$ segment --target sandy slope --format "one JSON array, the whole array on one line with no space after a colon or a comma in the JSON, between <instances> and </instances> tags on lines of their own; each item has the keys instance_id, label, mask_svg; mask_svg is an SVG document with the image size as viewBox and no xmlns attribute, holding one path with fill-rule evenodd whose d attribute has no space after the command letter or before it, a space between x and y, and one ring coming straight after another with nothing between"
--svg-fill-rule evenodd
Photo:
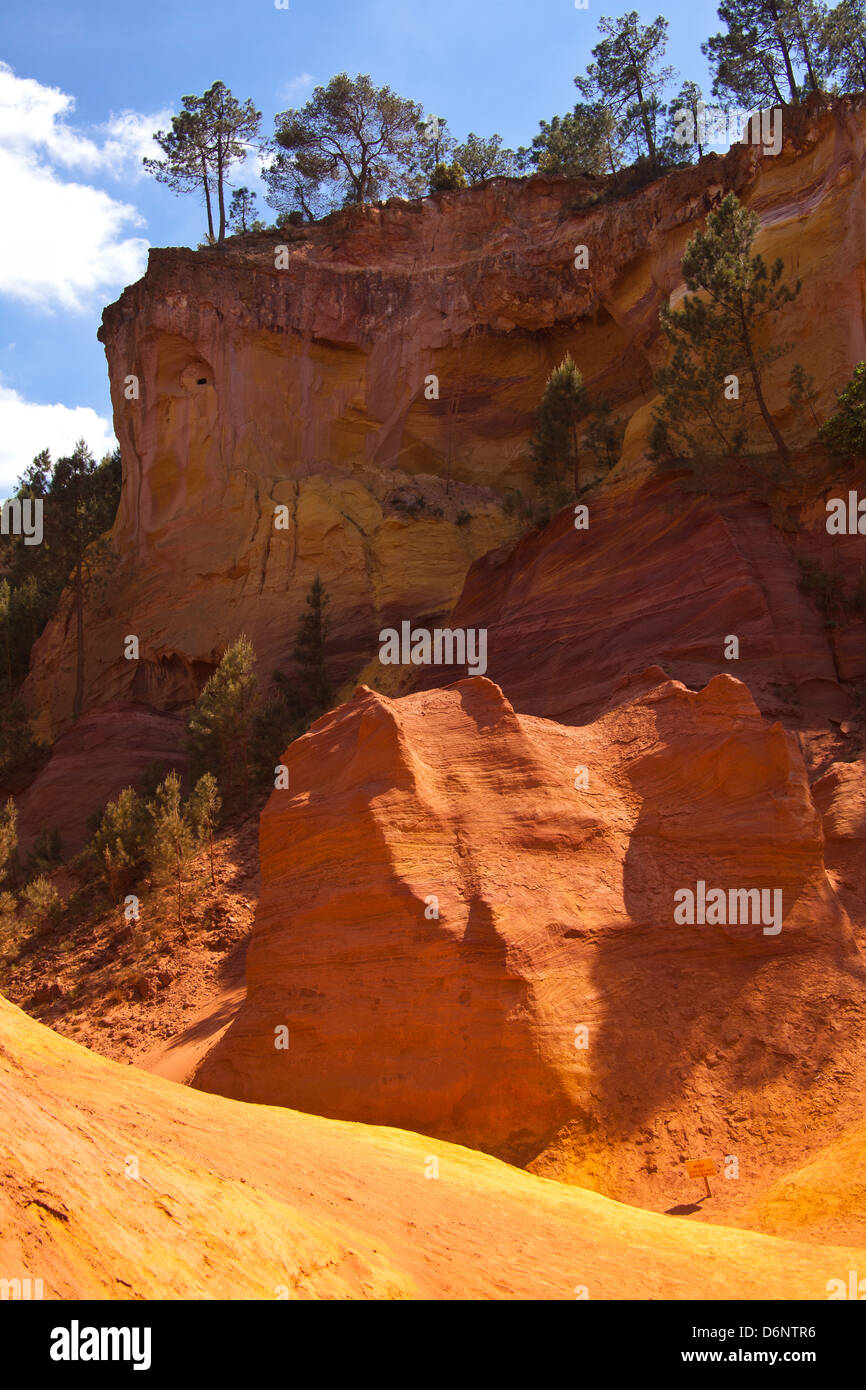
<instances>
[{"instance_id":1,"label":"sandy slope","mask_svg":"<svg viewBox=\"0 0 866 1390\"><path fill-rule=\"evenodd\" d=\"M583 1288L591 1298L824 1298L829 1278L846 1278L849 1268L866 1267L866 1249L808 1246L722 1227L698 1226L626 1207L592 1193L528 1175L487 1156L399 1131L333 1121L203 1095L99 1057L61 1038L0 999L0 1276L43 1278L47 1297L572 1298ZM427 1178L431 1156L439 1158L439 1178Z\"/></svg>"}]
</instances>

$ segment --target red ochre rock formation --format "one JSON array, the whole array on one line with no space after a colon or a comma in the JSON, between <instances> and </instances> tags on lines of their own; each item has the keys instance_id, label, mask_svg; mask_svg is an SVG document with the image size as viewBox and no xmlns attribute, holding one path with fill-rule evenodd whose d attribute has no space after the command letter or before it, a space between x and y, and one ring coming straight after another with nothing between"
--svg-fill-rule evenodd
<instances>
[{"instance_id":1,"label":"red ochre rock formation","mask_svg":"<svg viewBox=\"0 0 866 1390\"><path fill-rule=\"evenodd\" d=\"M740 1156L742 1198L801 1153L804 1127L817 1137L843 1122L856 1099L839 1095L827 1075L842 1066L863 1085L863 968L848 921L823 872L821 828L796 740L762 718L744 685L720 675L698 694L651 671L640 692L579 729L516 713L497 686L483 677L393 701L365 688L288 748L289 789L273 792L260 822L262 889L247 965L248 997L236 1021L205 1060L194 1084L236 1098L378 1124L400 1124L652 1205L669 1204L672 1186L683 1193L681 1160L698 1150ZM699 881L712 888L780 888L785 922L779 935L765 936L761 926L675 925L674 893ZM587 769L587 788L575 790L576 768ZM287 1050L276 1044L282 1026L290 1030Z\"/></svg>"},{"instance_id":2,"label":"red ochre rock formation","mask_svg":"<svg viewBox=\"0 0 866 1390\"><path fill-rule=\"evenodd\" d=\"M866 946L866 768L861 754L857 761L832 764L824 775L812 785L812 793L815 804L822 817L825 846L825 859L829 877L855 925L861 947Z\"/></svg>"},{"instance_id":3,"label":"red ochre rock formation","mask_svg":"<svg viewBox=\"0 0 866 1390\"><path fill-rule=\"evenodd\" d=\"M61 828L64 855L79 850L88 838L88 818L129 784L134 786L152 762L183 772L187 764L184 723L179 716L154 710L140 704L122 702L88 710L74 726L54 743L48 762L25 791L15 798L19 814L18 828L20 849L26 853L41 828Z\"/></svg>"},{"instance_id":4,"label":"red ochre rock formation","mask_svg":"<svg viewBox=\"0 0 866 1390\"><path fill-rule=\"evenodd\" d=\"M817 1247L721 1226L699 1226L623 1206L600 1195L520 1172L489 1156L394 1129L372 1128L207 1096L99 1057L51 1032L0 999L0 1279L41 1279L46 1299L312 1299L592 1298L825 1299L829 1280L866 1265L866 1250L839 1245Z\"/></svg>"},{"instance_id":5,"label":"red ochre rock formation","mask_svg":"<svg viewBox=\"0 0 866 1390\"><path fill-rule=\"evenodd\" d=\"M817 551L824 563L852 576L866 563L866 536L840 537L834 550L826 533L824 507L805 513L791 537L775 527L769 506L741 497L712 498L685 491L677 479L659 478L634 488L619 486L585 500L589 513L587 529L576 529L573 509L564 509L543 532L535 532L474 562L448 624L453 628L487 628L487 675L501 686L518 711L580 724L602 710L619 682L656 663L691 687L702 686L717 673L728 672L745 682L765 713L842 718L850 708L850 694L839 682L852 674L838 669L825 618L803 588L797 550ZM464 673L433 666L418 671L418 687L437 686ZM725 659L728 637L738 638L738 659Z\"/></svg>"},{"instance_id":6,"label":"red ochre rock formation","mask_svg":"<svg viewBox=\"0 0 866 1390\"><path fill-rule=\"evenodd\" d=\"M593 397L605 395L629 422L621 472L641 460L651 419L653 370L664 358L657 311L668 296L681 294L680 263L684 244L724 194L733 189L762 219L756 248L803 278L803 291L776 326L777 341L809 343L808 367L817 380L821 415L866 349L860 299L866 235L862 193L866 110L855 98L819 114L785 110L782 153L767 158L748 144L625 193L604 180L541 178L491 181L478 189L347 211L313 226L231 240L221 251L152 251L147 275L104 312L103 337L125 480L112 542L121 557L104 613L87 613L87 705L132 697L143 681L159 708L178 698L179 678L161 682L164 662L204 670L241 630L253 638L265 673L289 662L306 592L318 572L332 596L331 659L338 679L353 678L373 650L379 629L407 616L418 622L451 609L471 561L512 534L495 501L502 487L525 484L531 466L527 446L546 375L568 349L583 371ZM38 642L26 693L46 735L68 728L76 668L66 607ZM774 366L765 386L774 404L788 401L785 383L796 354L791 350ZM777 418L791 444L803 443L813 425L779 404ZM123 638L132 632L141 640L141 663L123 660ZM575 245L589 247L589 269L575 270ZM288 507L289 529L274 529L274 506ZM279 245L288 247L288 268L275 268ZM428 399L429 376L438 377L439 398ZM393 503L396 488L417 519Z\"/></svg>"}]
</instances>

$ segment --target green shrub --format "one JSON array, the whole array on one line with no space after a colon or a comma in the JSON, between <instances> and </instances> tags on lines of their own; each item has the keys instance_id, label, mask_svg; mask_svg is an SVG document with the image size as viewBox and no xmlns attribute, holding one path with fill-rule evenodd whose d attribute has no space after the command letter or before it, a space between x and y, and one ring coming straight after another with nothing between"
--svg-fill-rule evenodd
<instances>
[{"instance_id":1,"label":"green shrub","mask_svg":"<svg viewBox=\"0 0 866 1390\"><path fill-rule=\"evenodd\" d=\"M47 827L43 826L39 831L28 857L28 869L31 874L37 870L53 868L62 861L62 844L60 831L58 827Z\"/></svg>"},{"instance_id":2,"label":"green shrub","mask_svg":"<svg viewBox=\"0 0 866 1390\"><path fill-rule=\"evenodd\" d=\"M0 955L4 955L12 951L17 944L20 933L20 917L16 897L7 891L1 891L0 896Z\"/></svg>"},{"instance_id":3,"label":"green shrub","mask_svg":"<svg viewBox=\"0 0 866 1390\"><path fill-rule=\"evenodd\" d=\"M151 832L151 822L144 803L133 787L125 787L115 800L108 803L102 813L99 825L84 853L85 860L102 878L112 899L116 900L123 896L136 880L144 865Z\"/></svg>"},{"instance_id":4,"label":"green shrub","mask_svg":"<svg viewBox=\"0 0 866 1390\"><path fill-rule=\"evenodd\" d=\"M439 162L435 167L430 177L430 192L449 191L454 191L468 187L465 173L461 165L457 163L446 164L445 162Z\"/></svg>"},{"instance_id":5,"label":"green shrub","mask_svg":"<svg viewBox=\"0 0 866 1390\"><path fill-rule=\"evenodd\" d=\"M204 687L190 715L187 724L193 777L197 779L206 771L215 775L226 801L231 803L240 800L244 806L248 805L251 744L258 689L255 673L255 655L249 639L242 635L225 652L216 670Z\"/></svg>"},{"instance_id":6,"label":"green shrub","mask_svg":"<svg viewBox=\"0 0 866 1390\"><path fill-rule=\"evenodd\" d=\"M839 409L818 431L819 439L833 455L846 458L866 456L866 362L860 362L856 367L850 382L837 397Z\"/></svg>"},{"instance_id":7,"label":"green shrub","mask_svg":"<svg viewBox=\"0 0 866 1390\"><path fill-rule=\"evenodd\" d=\"M58 891L45 876L41 875L27 884L23 891L23 916L26 922L38 928L43 928L58 920L62 911L62 904Z\"/></svg>"},{"instance_id":8,"label":"green shrub","mask_svg":"<svg viewBox=\"0 0 866 1390\"><path fill-rule=\"evenodd\" d=\"M14 883L19 873L18 857L17 810L14 800L10 797L0 815L0 884L5 880Z\"/></svg>"}]
</instances>

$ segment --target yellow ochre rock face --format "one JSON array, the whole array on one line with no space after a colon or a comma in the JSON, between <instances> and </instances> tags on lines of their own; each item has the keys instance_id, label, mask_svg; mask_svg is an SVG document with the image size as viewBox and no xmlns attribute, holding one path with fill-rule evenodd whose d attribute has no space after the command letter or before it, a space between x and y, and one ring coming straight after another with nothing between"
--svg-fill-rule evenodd
<instances>
[{"instance_id":1,"label":"yellow ochre rock face","mask_svg":"<svg viewBox=\"0 0 866 1390\"><path fill-rule=\"evenodd\" d=\"M731 189L762 219L756 247L769 262L782 255L788 278L803 277L803 290L777 323L779 342L801 343L775 363L766 385L789 443L803 443L808 425L785 406L787 376L798 354L819 386L818 414L826 414L856 360L865 356L861 279L866 250L862 178L866 108L849 98L830 111L785 111L783 149L774 157L746 144L628 192L599 179L496 179L473 190L344 211L318 224L234 239L222 250L155 249L146 275L106 310L100 333L107 355L125 482L112 540L121 558L108 595L88 614L85 706L133 697L167 709L187 703L227 642L246 630L266 672L287 666L309 586L318 572L331 598L331 648L338 680L354 678L374 652L378 631L403 616L418 621L449 612L471 562L515 533L500 504L503 490L526 486L532 469L528 445L545 378L569 350L595 398L605 395L628 424L619 472L628 475L643 464L652 412L654 371L664 358L657 313L667 298L683 294L680 266L684 244ZM48 737L69 726L75 672L66 607L37 644L27 695ZM123 660L123 637L139 636L141 661ZM286 530L274 528L274 509L285 505ZM577 246L588 247L588 268L575 266Z\"/></svg>"},{"instance_id":2,"label":"yellow ochre rock face","mask_svg":"<svg viewBox=\"0 0 866 1390\"><path fill-rule=\"evenodd\" d=\"M254 1298L544 1298L825 1299L829 1281L866 1266L866 1249L804 1244L720 1226L694 1225L623 1206L599 1195L529 1175L486 1155L399 1130L351 1124L205 1095L101 1058L56 1035L0 999L0 1278L41 1280L44 1298Z\"/></svg>"}]
</instances>

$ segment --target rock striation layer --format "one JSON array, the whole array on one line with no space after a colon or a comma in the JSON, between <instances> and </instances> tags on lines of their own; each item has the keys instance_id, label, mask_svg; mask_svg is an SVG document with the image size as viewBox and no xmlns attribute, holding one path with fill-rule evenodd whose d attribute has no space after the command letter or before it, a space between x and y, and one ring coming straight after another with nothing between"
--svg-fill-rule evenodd
<instances>
[{"instance_id":1,"label":"rock striation layer","mask_svg":"<svg viewBox=\"0 0 866 1390\"><path fill-rule=\"evenodd\" d=\"M862 621L838 611L831 626L805 585L800 561L814 561L841 597L866 566L866 536L828 537L823 504L799 510L787 533L778 528L769 506L744 496L712 497L685 488L690 480L662 477L634 486L619 485L587 499L584 518L567 507L543 530L483 556L472 567L449 622L452 627L487 631L487 672L520 711L577 724L596 717L618 685L655 664L695 689L724 671L744 680L762 711L789 721L843 719L852 709L851 683L860 672L843 653L861 651ZM465 668L429 667L416 670L418 688L434 687L465 674Z\"/></svg>"},{"instance_id":2,"label":"rock striation layer","mask_svg":"<svg viewBox=\"0 0 866 1390\"><path fill-rule=\"evenodd\" d=\"M864 970L848 921L825 875L821 827L796 739L763 719L744 685L724 675L696 693L654 671L591 724L576 729L516 713L497 686L483 677L392 701L364 687L287 751L290 788L273 793L260 821L262 888L247 964L248 997L236 1020L201 1066L194 1084L235 1098L379 1124L401 1124L653 1206L666 1206L695 1147L739 1156L745 1172L736 1200L802 1150L803 1128L817 1136L843 1121L846 1108L829 1076L838 1067L863 1086ZM781 931L765 933L764 924L684 925L674 920L675 893L698 882L725 890L765 889L782 897Z\"/></svg>"}]
</instances>

